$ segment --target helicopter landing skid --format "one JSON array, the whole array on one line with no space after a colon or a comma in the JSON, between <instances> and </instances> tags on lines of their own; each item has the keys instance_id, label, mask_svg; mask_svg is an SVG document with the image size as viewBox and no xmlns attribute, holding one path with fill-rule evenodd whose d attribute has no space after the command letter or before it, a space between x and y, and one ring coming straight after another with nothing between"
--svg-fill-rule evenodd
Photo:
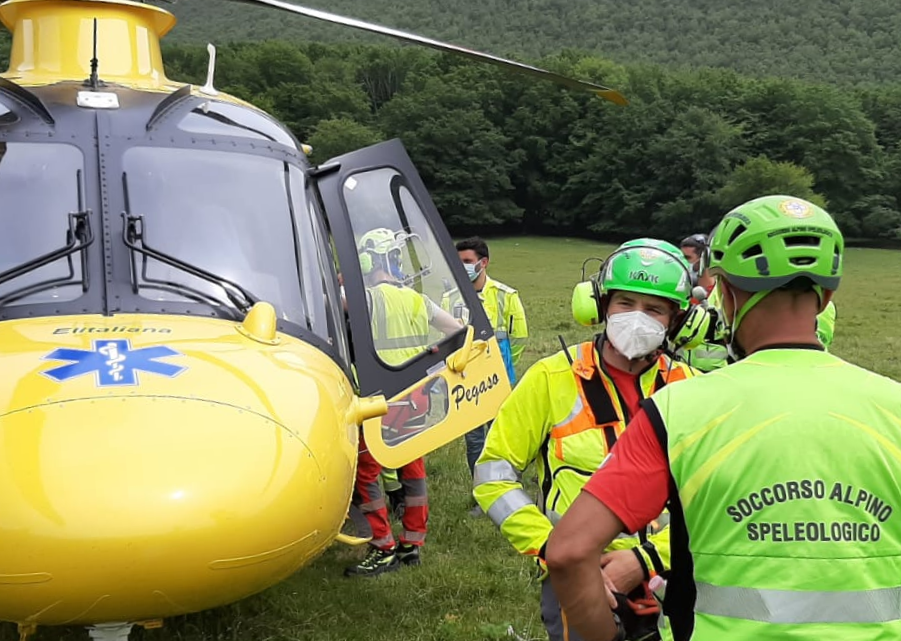
<instances>
[{"instance_id":1,"label":"helicopter landing skid","mask_svg":"<svg viewBox=\"0 0 901 641\"><path fill-rule=\"evenodd\" d=\"M121 623L108 623L91 626L87 628L91 638L94 641L127 641L133 624Z\"/></svg>"}]
</instances>

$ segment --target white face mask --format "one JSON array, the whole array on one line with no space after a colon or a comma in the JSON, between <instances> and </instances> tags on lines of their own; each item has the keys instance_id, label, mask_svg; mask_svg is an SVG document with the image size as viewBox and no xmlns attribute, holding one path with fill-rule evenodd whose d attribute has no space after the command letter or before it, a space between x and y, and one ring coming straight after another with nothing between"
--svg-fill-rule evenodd
<instances>
[{"instance_id":1,"label":"white face mask","mask_svg":"<svg viewBox=\"0 0 901 641\"><path fill-rule=\"evenodd\" d=\"M631 360L645 356L659 348L663 343L666 332L666 327L658 321L641 311L633 311L619 313L608 316L606 323L606 335L616 349L627 358Z\"/></svg>"}]
</instances>

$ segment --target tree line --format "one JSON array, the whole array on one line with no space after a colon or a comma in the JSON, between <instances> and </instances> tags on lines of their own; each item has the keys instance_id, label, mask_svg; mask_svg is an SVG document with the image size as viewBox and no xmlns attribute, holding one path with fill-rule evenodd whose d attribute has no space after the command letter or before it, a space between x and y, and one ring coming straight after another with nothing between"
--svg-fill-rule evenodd
<instances>
[{"instance_id":1,"label":"tree line","mask_svg":"<svg viewBox=\"0 0 901 641\"><path fill-rule=\"evenodd\" d=\"M675 70L651 64L622 65L571 50L541 60L539 64L561 73L598 81L622 91L631 103L626 107L486 66L416 48L350 44L269 42L232 44L219 49L217 87L258 105L286 123L302 141L312 144L315 162L388 138L401 137L449 227L456 232L574 234L615 239L647 234L671 238L709 229L725 210L761 193L788 193L827 205L849 238L901 238L901 86L890 85L853 90L797 80L747 77L730 70ZM168 76L200 84L204 81L208 57L202 47L176 44L165 48Z\"/></svg>"},{"instance_id":2,"label":"tree line","mask_svg":"<svg viewBox=\"0 0 901 641\"><path fill-rule=\"evenodd\" d=\"M303 0L299 3L503 55L534 58L555 54L565 45L619 62L643 61L671 66L731 68L747 74L811 79L848 84L892 82L901 76L901 15L896 0L793 0L789 3L767 0L674 2L670 0L643 0L634 3L617 0L407 0ZM385 39L264 8L226 0L206 0L161 6L174 10L180 21L170 37L181 42L198 44L275 39L290 41L349 41L384 43Z\"/></svg>"}]
</instances>

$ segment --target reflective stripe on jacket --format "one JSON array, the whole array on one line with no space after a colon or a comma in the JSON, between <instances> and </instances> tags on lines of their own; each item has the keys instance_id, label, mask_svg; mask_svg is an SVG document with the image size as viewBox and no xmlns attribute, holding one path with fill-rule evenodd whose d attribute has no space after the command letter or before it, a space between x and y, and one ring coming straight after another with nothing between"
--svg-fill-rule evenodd
<instances>
[{"instance_id":1,"label":"reflective stripe on jacket","mask_svg":"<svg viewBox=\"0 0 901 641\"><path fill-rule=\"evenodd\" d=\"M478 293L487 317L498 340L509 339L512 359L514 365L519 361L528 339L528 328L523 305L519 294L517 290L487 276L482 291ZM442 309L451 313L453 307L461 298L457 289L453 289L443 296L441 304Z\"/></svg>"},{"instance_id":2,"label":"reflective stripe on jacket","mask_svg":"<svg viewBox=\"0 0 901 641\"><path fill-rule=\"evenodd\" d=\"M431 315L430 302L421 294L412 289L389 283L380 283L366 290L370 305L370 319L374 346L380 359L388 365L399 365L418 355L428 346Z\"/></svg>"},{"instance_id":3,"label":"reflective stripe on jacket","mask_svg":"<svg viewBox=\"0 0 901 641\"><path fill-rule=\"evenodd\" d=\"M827 641L894 641L901 638L901 477L901 384L859 368L817 349L764 349L726 368L656 393L648 413L667 454L677 493L671 497L674 534L673 567L665 604L676 638L697 641L773 641L785 639Z\"/></svg>"},{"instance_id":4,"label":"reflective stripe on jacket","mask_svg":"<svg viewBox=\"0 0 901 641\"><path fill-rule=\"evenodd\" d=\"M596 471L630 418L611 379L598 365L598 355L592 342L569 348L573 366L563 351L539 361L531 367L500 409L486 440L486 444L475 468L474 497L520 554L537 555L556 521L565 513L592 474ZM693 376L694 372L685 365L662 356L639 376L639 396L646 398L665 384ZM668 567L668 529L650 536L651 542L659 544L659 550L641 548L642 560L652 573L659 565ZM541 494L538 506L522 487L521 474L536 458ZM617 539L610 549L634 548L640 544L635 536ZM601 407L602 416L597 416L591 407Z\"/></svg>"}]
</instances>

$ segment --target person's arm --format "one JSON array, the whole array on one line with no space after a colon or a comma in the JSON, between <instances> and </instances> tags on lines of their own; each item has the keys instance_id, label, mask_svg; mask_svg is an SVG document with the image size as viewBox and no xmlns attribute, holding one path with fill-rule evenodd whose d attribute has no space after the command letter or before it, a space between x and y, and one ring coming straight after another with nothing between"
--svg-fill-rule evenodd
<instances>
[{"instance_id":1,"label":"person's arm","mask_svg":"<svg viewBox=\"0 0 901 641\"><path fill-rule=\"evenodd\" d=\"M616 637L616 626L606 598L604 578L598 567L598 558L620 532L635 532L644 527L662 512L668 496L670 475L667 458L660 445L647 415L642 408L631 422L599 470L595 473L555 528L548 543L546 559L555 591L570 623L588 641L610 641Z\"/></svg>"},{"instance_id":2,"label":"person's arm","mask_svg":"<svg viewBox=\"0 0 901 641\"><path fill-rule=\"evenodd\" d=\"M606 551L601 558L601 565L607 578L615 587L615 592L628 594L642 583L670 568L669 525L648 536L646 541L630 547L621 547L616 544L621 540L616 538L611 546L617 549Z\"/></svg>"},{"instance_id":3,"label":"person's arm","mask_svg":"<svg viewBox=\"0 0 901 641\"><path fill-rule=\"evenodd\" d=\"M604 577L597 562L606 546L625 528L621 520L593 495L583 492L571 506L551 534L547 549L546 560L554 591L570 625L578 631L585 641L613 641L618 638L618 632L605 588Z\"/></svg>"},{"instance_id":4,"label":"person's arm","mask_svg":"<svg viewBox=\"0 0 901 641\"><path fill-rule=\"evenodd\" d=\"M426 303L429 308L429 321L430 325L448 336L460 331L463 327L461 323L454 319L452 315L442 309L430 299L426 298Z\"/></svg>"},{"instance_id":5,"label":"person's arm","mask_svg":"<svg viewBox=\"0 0 901 641\"><path fill-rule=\"evenodd\" d=\"M528 330L524 308L518 290L507 296L507 316L506 320L513 364L517 364L526 346L528 339Z\"/></svg>"},{"instance_id":6,"label":"person's arm","mask_svg":"<svg viewBox=\"0 0 901 641\"><path fill-rule=\"evenodd\" d=\"M549 394L545 369L539 364L528 370L520 383L502 405L488 433L483 451L475 466L473 485L474 498L518 552L532 556L538 556L552 528L552 524L524 489L520 475L537 455L550 429L548 422Z\"/></svg>"}]
</instances>

